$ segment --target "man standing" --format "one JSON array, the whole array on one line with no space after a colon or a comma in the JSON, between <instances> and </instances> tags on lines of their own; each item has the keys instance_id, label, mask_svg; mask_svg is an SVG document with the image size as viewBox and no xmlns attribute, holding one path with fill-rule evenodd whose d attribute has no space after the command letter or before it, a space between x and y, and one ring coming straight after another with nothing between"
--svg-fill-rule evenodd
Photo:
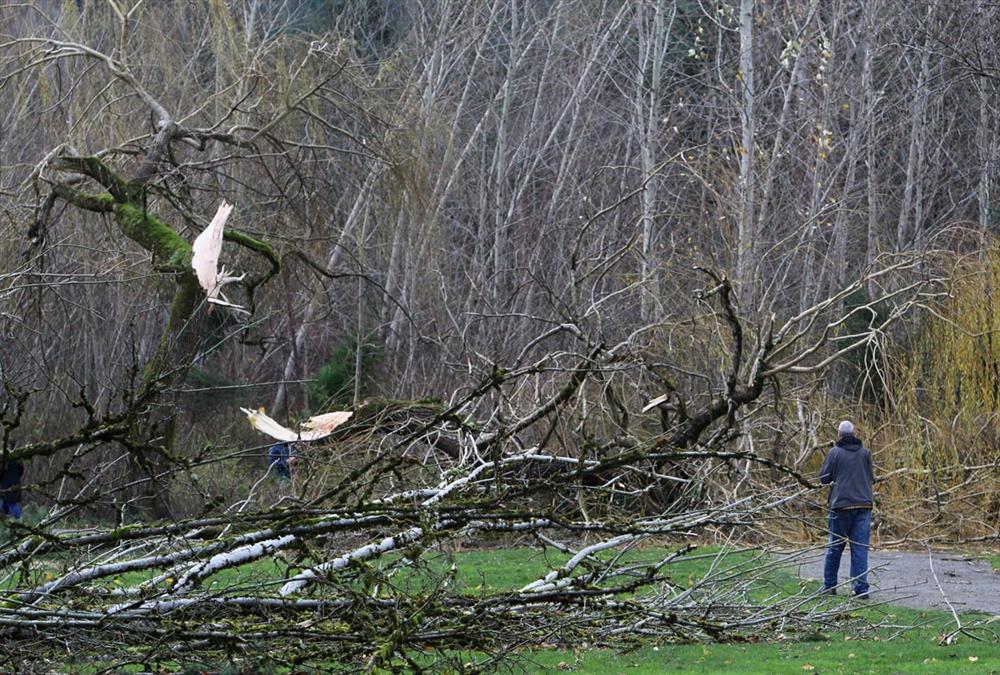
<instances>
[{"instance_id":1,"label":"man standing","mask_svg":"<svg viewBox=\"0 0 1000 675\"><path fill-rule=\"evenodd\" d=\"M854 597L867 600L869 591L867 579L868 556L873 500L873 474L870 452L855 435L855 428L852 422L846 420L839 423L837 443L829 452L820 470L819 479L822 484L832 484L829 499L829 513L828 517L829 541L826 552L824 574L824 591L835 595L841 558L846 544L850 542L850 575L853 581Z\"/></svg>"}]
</instances>

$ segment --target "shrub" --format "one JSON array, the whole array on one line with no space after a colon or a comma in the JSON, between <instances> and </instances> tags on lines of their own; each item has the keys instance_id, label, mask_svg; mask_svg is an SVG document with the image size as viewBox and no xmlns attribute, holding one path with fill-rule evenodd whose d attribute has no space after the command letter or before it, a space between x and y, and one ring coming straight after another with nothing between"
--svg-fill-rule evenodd
<instances>
[{"instance_id":1,"label":"shrub","mask_svg":"<svg viewBox=\"0 0 1000 675\"><path fill-rule=\"evenodd\" d=\"M356 373L358 341L356 336L351 336L335 344L328 358L308 385L309 407L314 412L326 410L332 407L350 405L353 401ZM366 395L372 380L369 371L378 361L380 356L379 347L369 335L361 345L361 392Z\"/></svg>"}]
</instances>

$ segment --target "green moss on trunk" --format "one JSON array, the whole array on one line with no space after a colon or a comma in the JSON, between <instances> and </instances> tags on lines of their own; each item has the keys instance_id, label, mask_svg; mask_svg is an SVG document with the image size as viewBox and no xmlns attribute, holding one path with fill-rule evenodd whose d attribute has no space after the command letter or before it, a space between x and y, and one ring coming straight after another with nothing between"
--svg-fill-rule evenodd
<instances>
[{"instance_id":1,"label":"green moss on trunk","mask_svg":"<svg viewBox=\"0 0 1000 675\"><path fill-rule=\"evenodd\" d=\"M269 261L272 267L272 271L275 275L280 269L280 261L277 254L269 244L237 230L228 229L224 231L224 240L236 243L261 255Z\"/></svg>"},{"instance_id":2,"label":"green moss on trunk","mask_svg":"<svg viewBox=\"0 0 1000 675\"><path fill-rule=\"evenodd\" d=\"M76 172L90 177L99 183L109 191L117 202L134 201L137 197L137 191L130 188L128 182L100 159L94 156L82 157L61 156L54 161L54 166L63 170Z\"/></svg>"},{"instance_id":3,"label":"green moss on trunk","mask_svg":"<svg viewBox=\"0 0 1000 675\"><path fill-rule=\"evenodd\" d=\"M190 364L191 348L184 346L195 341L186 337L183 334L193 316L194 311L201 299L202 292L196 276L189 265L177 278L177 289L172 300L167 324L162 334L156 351L147 364L143 373L143 388L151 387L166 373L172 370L174 375L171 379L182 378Z\"/></svg>"},{"instance_id":4,"label":"green moss on trunk","mask_svg":"<svg viewBox=\"0 0 1000 675\"><path fill-rule=\"evenodd\" d=\"M60 185L58 184L53 187L54 192L61 198L70 203L80 208L91 211L98 212L110 212L114 210L115 201L112 195L108 194L94 194L81 191L66 185Z\"/></svg>"},{"instance_id":5,"label":"green moss on trunk","mask_svg":"<svg viewBox=\"0 0 1000 675\"><path fill-rule=\"evenodd\" d=\"M147 250L151 251L160 262L181 273L191 272L192 247L186 240L157 218L135 204L128 202L116 204L114 208L115 214L124 234Z\"/></svg>"}]
</instances>

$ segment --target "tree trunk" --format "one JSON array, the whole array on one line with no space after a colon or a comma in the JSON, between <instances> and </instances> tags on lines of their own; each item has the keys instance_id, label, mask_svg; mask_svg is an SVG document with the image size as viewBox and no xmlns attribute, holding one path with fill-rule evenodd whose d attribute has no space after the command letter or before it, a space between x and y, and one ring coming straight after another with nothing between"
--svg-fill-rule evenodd
<instances>
[{"instance_id":1,"label":"tree trunk","mask_svg":"<svg viewBox=\"0 0 1000 675\"><path fill-rule=\"evenodd\" d=\"M756 130L754 64L753 60L754 42L754 20L755 0L741 0L739 29L740 41L740 68L737 80L742 97L742 104L740 108L741 134L739 172L739 204L736 277L741 305L748 307L755 301L755 283L751 273L759 250L756 244L757 236L754 217L755 204L754 199L755 144Z\"/></svg>"}]
</instances>

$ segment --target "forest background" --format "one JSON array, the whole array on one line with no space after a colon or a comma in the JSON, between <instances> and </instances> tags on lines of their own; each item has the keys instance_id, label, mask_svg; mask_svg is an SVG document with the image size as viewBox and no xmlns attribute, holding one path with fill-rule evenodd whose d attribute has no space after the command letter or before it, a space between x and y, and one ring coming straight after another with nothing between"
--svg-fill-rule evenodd
<instances>
[{"instance_id":1,"label":"forest background","mask_svg":"<svg viewBox=\"0 0 1000 675\"><path fill-rule=\"evenodd\" d=\"M303 452L312 469L295 494L313 509L410 489L456 483L435 501L474 486L507 506L499 467L519 466L508 488L562 523L719 509L753 523L745 501L766 494L782 505L781 518L766 520L768 536L798 543L822 539L822 493L807 490L839 419L854 419L876 458L879 542L995 543L1000 527L1000 372L997 166L1000 8L983 0L802 0L721 2L632 0L204 0L37 0L0 3L0 360L3 452L25 463L27 499L42 527L196 520L270 508L265 439L250 428L238 407L259 408L286 424L332 409L355 410L355 427ZM190 245L224 200L234 204L221 262L241 278L224 292L245 310L205 303L190 270ZM730 527L713 510L698 532L724 538ZM538 466L572 464L573 483Z\"/></svg>"}]
</instances>

